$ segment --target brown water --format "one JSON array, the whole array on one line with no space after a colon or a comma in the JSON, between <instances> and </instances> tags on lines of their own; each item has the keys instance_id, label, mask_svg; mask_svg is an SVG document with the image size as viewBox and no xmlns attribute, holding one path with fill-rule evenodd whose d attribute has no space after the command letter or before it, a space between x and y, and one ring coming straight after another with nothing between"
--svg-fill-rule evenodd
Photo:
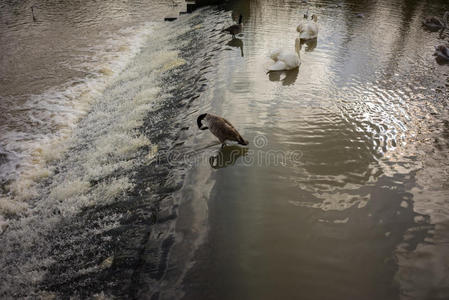
<instances>
[{"instance_id":1,"label":"brown water","mask_svg":"<svg viewBox=\"0 0 449 300\"><path fill-rule=\"evenodd\" d=\"M252 142L245 157L237 159L234 165L211 172L214 184L209 198L204 200L208 207L207 239L196 254L195 263L185 281L186 299L445 299L449 297L448 264L449 169L448 160L448 65L437 65L432 55L434 45L442 42L437 34L429 34L419 25L424 16L448 10L448 4L418 1L386 1L342 2L342 8L334 8L327 2L310 3L311 13L317 14L320 27L317 45L303 45L299 72L265 75L268 52L280 46L293 49L296 35L295 29L307 5L281 1L250 1L234 5L232 13L244 15L244 29L240 44L243 49L231 48L216 67L220 76L214 90L200 110L225 116ZM204 144L214 139L209 133L197 133L197 144ZM267 157L274 151L287 160L284 166ZM290 152L302 153L298 161L287 159ZM364 13L365 18L357 18L356 13ZM198 172L211 166L202 165Z\"/></svg>"},{"instance_id":2,"label":"brown water","mask_svg":"<svg viewBox=\"0 0 449 300\"><path fill-rule=\"evenodd\" d=\"M0 264L5 271L1 276L0 295L100 296L163 299L449 299L449 161L448 65L439 64L432 55L434 46L448 39L447 34L429 33L420 26L426 15L441 15L449 6L446 1L343 1L338 8L334 2L254 1L250 0L203 8L172 23L144 24L139 46L92 97L65 144L62 158L38 165L50 172L37 182L36 193L26 197L5 187L3 213L8 225L0 237ZM308 6L311 14L317 14L320 28L317 42L301 45L299 70L268 74L269 52L279 47L294 49L297 35L295 30ZM210 133L196 129L196 117L205 111L227 117L250 143L248 150L232 145L221 150ZM235 40L219 31L242 13L244 30ZM8 81L4 99L19 98L17 84ZM125 18L109 29L113 35L128 22L122 5L116 14ZM152 6L129 4L142 18ZM88 24L87 14L80 12L80 24ZM104 28L105 23L94 21L96 28ZM51 79L42 81L52 87Z\"/></svg>"}]
</instances>

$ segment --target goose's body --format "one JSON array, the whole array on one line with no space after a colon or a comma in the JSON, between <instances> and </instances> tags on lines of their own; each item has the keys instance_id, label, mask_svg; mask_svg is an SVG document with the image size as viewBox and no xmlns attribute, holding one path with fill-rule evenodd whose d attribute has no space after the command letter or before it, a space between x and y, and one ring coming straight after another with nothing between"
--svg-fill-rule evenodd
<instances>
[{"instance_id":1,"label":"goose's body","mask_svg":"<svg viewBox=\"0 0 449 300\"><path fill-rule=\"evenodd\" d=\"M241 32L243 27L242 22L242 15L240 15L238 24L235 24L228 27L222 30L224 31L222 32L226 32L230 33L234 38L235 36L235 35L240 33Z\"/></svg>"},{"instance_id":2,"label":"goose's body","mask_svg":"<svg viewBox=\"0 0 449 300\"><path fill-rule=\"evenodd\" d=\"M226 141L235 141L242 145L248 145L248 141L244 140L239 133L230 122L223 118L212 114L207 113L200 115L197 119L197 124L200 130L204 130L209 129L211 133L215 135L219 140L222 145L224 145ZM204 126L203 121L205 124Z\"/></svg>"},{"instance_id":3,"label":"goose's body","mask_svg":"<svg viewBox=\"0 0 449 300\"><path fill-rule=\"evenodd\" d=\"M433 16L431 17L426 18L422 23L425 27L431 30L437 30L445 28L448 28L448 24L449 12L445 12L444 17L443 15L443 20L441 20L438 18Z\"/></svg>"},{"instance_id":4,"label":"goose's body","mask_svg":"<svg viewBox=\"0 0 449 300\"><path fill-rule=\"evenodd\" d=\"M299 34L300 39L305 40L313 39L317 38L319 28L317 22L317 17L316 15L312 15L312 19L309 21L305 21L301 23L297 26L297 31Z\"/></svg>"},{"instance_id":5,"label":"goose's body","mask_svg":"<svg viewBox=\"0 0 449 300\"><path fill-rule=\"evenodd\" d=\"M449 45L440 45L435 47L435 51L434 55L446 61L449 61Z\"/></svg>"},{"instance_id":6,"label":"goose's body","mask_svg":"<svg viewBox=\"0 0 449 300\"><path fill-rule=\"evenodd\" d=\"M270 53L270 57L275 63L269 67L269 71L280 71L291 70L299 67L300 63L300 60L299 55L296 51L292 50L284 49L280 48L275 50Z\"/></svg>"}]
</instances>

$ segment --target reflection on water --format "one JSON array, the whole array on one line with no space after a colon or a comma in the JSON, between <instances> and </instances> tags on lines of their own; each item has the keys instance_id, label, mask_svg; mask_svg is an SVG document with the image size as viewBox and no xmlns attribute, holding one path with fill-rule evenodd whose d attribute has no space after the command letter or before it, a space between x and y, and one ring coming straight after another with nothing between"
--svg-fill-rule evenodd
<instances>
[{"instance_id":1,"label":"reflection on water","mask_svg":"<svg viewBox=\"0 0 449 300\"><path fill-rule=\"evenodd\" d=\"M218 153L218 154L211 156L209 159L210 166L215 169L223 168L234 165L237 160L242 156L246 155L247 151L248 153L248 148L235 145L231 145L233 146L225 146L220 149Z\"/></svg>"},{"instance_id":2,"label":"reflection on water","mask_svg":"<svg viewBox=\"0 0 449 300\"><path fill-rule=\"evenodd\" d=\"M318 39L310 39L308 40L301 40L300 46L300 50L304 44L305 46L305 50L306 52L310 52L314 50L317 46Z\"/></svg>"},{"instance_id":3,"label":"reflection on water","mask_svg":"<svg viewBox=\"0 0 449 300\"><path fill-rule=\"evenodd\" d=\"M433 48L440 36L421 29L421 19L428 14L438 14L448 8L444 1L428 3L402 0L388 1L345 1L341 3L321 2L300 3L271 0L232 1L228 6L233 15L244 14L245 20L243 41L245 55L244 60L237 60L238 53L223 55L217 73L221 75L203 106L229 119L248 137L264 136L267 142L262 148L252 145L247 156L251 157L252 150L281 153L292 151L302 153L301 162L284 166L243 164L239 159L233 166L211 174L215 183L208 202L209 235L197 252L195 264L184 281L185 299L274 299L278 298L331 299L383 299L448 297L446 273L436 265L449 261L445 242L447 217L437 211L446 209L449 187L441 181L428 184L433 173L447 180L447 142L434 146L432 139L441 140L442 124L448 117L445 109L447 94L445 71L434 61ZM309 15L317 14L320 26L318 39L294 44L300 52L301 66L296 71L266 73L266 67L270 64L269 51L280 47L288 49L297 37L296 27L308 8ZM426 279L421 273L426 268Z\"/></svg>"},{"instance_id":4,"label":"reflection on water","mask_svg":"<svg viewBox=\"0 0 449 300\"><path fill-rule=\"evenodd\" d=\"M287 71L272 71L268 73L269 80L272 81L281 81L282 85L286 86L294 84L297 79L299 72L299 68L295 68L295 69Z\"/></svg>"},{"instance_id":5,"label":"reflection on water","mask_svg":"<svg viewBox=\"0 0 449 300\"><path fill-rule=\"evenodd\" d=\"M227 45L232 47L239 48L241 53L241 57L245 56L244 55L243 48L243 41L241 39L234 37L233 36L232 40L227 43Z\"/></svg>"}]
</instances>

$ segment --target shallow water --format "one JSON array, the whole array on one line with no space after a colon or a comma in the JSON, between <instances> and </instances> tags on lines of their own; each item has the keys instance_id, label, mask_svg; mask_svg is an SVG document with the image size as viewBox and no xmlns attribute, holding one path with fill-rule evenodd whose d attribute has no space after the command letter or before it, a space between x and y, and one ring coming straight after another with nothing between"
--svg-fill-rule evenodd
<instances>
[{"instance_id":1,"label":"shallow water","mask_svg":"<svg viewBox=\"0 0 449 300\"><path fill-rule=\"evenodd\" d=\"M337 8L332 1L303 3L263 0L230 2L224 5L203 8L172 23L145 22L136 17L129 21L133 27L121 19L109 29L113 35L124 27L135 35L125 59L107 58L108 64L123 61L93 94L63 140L58 140L60 151L33 138L47 132L38 126L26 133L40 146L44 158L24 189L5 187L2 203L0 262L3 271L0 289L2 296L96 296L165 299L177 298L192 299L444 299L448 298L449 178L448 65L439 65L432 55L434 46L448 37L422 30L421 21L426 15L438 15L449 6L443 1L345 1ZM267 54L276 47L295 48L296 27L307 7L318 16L320 30L317 42L301 45L301 66L295 71L265 74L270 62ZM221 150L211 133L196 129L196 117L205 111L227 117L250 143L247 149L232 145ZM242 13L244 30L235 40L219 31ZM5 82L9 90L2 99L19 99L17 83ZM141 3L139 15L158 16L151 5ZM84 103L82 97L74 97L70 105ZM10 185L16 187L25 182L21 176ZM55 72L61 84L71 81ZM44 102L47 107L59 107L59 103ZM60 85L44 80L46 88ZM31 82L24 90L34 93ZM124 15L121 5L116 14ZM101 20L95 28L105 27ZM101 9L99 15L108 20ZM79 21L87 25L89 18Z\"/></svg>"}]
</instances>

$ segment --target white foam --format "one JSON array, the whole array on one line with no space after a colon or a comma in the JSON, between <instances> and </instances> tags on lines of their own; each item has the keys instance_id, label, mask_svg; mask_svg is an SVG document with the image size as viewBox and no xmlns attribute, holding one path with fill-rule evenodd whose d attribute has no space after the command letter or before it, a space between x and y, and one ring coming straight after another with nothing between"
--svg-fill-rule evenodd
<instances>
[{"instance_id":1,"label":"white foam","mask_svg":"<svg viewBox=\"0 0 449 300\"><path fill-rule=\"evenodd\" d=\"M145 25L137 35L136 45L142 45L151 42L153 47L145 47L131 62L132 53L136 54L140 46L133 46L124 58L108 67L113 73L85 82L85 89L80 91L80 95L73 96L73 91L68 92L74 105L65 109L67 113L60 118L61 128L57 134L34 140L20 149L25 149L24 162L19 179L10 185L10 198L1 200L5 211L13 212L20 217L9 219L0 211L0 228L4 232L0 236L2 244L0 259L0 268L7 279L0 283L0 290L23 287L32 288L31 282L41 281L49 265L53 264L46 236L64 219L69 219L86 207L106 205L114 201L119 201L135 185L131 179L133 169L138 165L142 165L153 159L157 151L157 145L152 144L138 129L150 110L169 96L160 92L160 83L161 73L178 67L186 62L179 58L178 51L167 43L170 36L177 35L184 29L180 28L173 29L165 24ZM110 215L94 228L86 228L80 235L63 237L69 242L88 237L120 225L120 215ZM46 178L43 184L38 183ZM30 205L20 205L26 202ZM66 118L67 123L62 122Z\"/></svg>"},{"instance_id":2,"label":"white foam","mask_svg":"<svg viewBox=\"0 0 449 300\"><path fill-rule=\"evenodd\" d=\"M108 203L134 186L127 177L112 178L92 187L89 182L101 180L110 176L116 172L126 172L132 169L138 162L137 154L140 148L149 146L150 152L142 158L147 161L152 159L157 151L157 147L135 129L143 125L143 119L156 102L170 95L161 95L159 85L159 74L178 67L186 63L179 55L177 50L163 49L161 41L167 39L166 34L158 28L151 38L159 48L155 46L140 54L147 63L134 62L124 67L124 59L112 64L111 72L102 71L112 78L87 81L86 86L92 89L91 93L81 88L79 100L74 107L80 110L73 114L78 119L90 110L89 114L75 136L72 135L75 119L69 119L69 126L62 126L58 134L51 137L46 136L28 148L33 150L28 161L28 169L20 174L19 180L14 181L9 187L11 198L15 201L26 201L42 194L35 185L41 180L52 175L52 183L47 192L49 197L40 200L34 209L57 206L60 212L66 216L76 212L82 207L99 203ZM63 157L65 161L64 165L69 169L66 173L53 176L54 168L47 164L59 161ZM65 156L71 144L84 144L88 140L88 147L72 156ZM142 30L136 36L137 41L136 45L144 44L149 31ZM66 93L73 96L75 87L71 87ZM137 53L139 47L135 46L133 53ZM23 206L16 206L17 210ZM127 57L132 57L128 52Z\"/></svg>"},{"instance_id":3,"label":"white foam","mask_svg":"<svg viewBox=\"0 0 449 300\"><path fill-rule=\"evenodd\" d=\"M1 197L0 200L0 216L3 215L17 215L21 213L27 209L29 207L26 203L13 200L9 198L5 197ZM0 222L1 224L1 220L5 220L0 218Z\"/></svg>"},{"instance_id":4,"label":"white foam","mask_svg":"<svg viewBox=\"0 0 449 300\"><path fill-rule=\"evenodd\" d=\"M5 144L5 149L9 155L10 162L1 169L0 176L4 178L14 178L8 189L10 197L26 201L37 196L34 185L42 179L51 175L52 171L46 168L46 164L61 159L70 144L69 140L78 121L91 109L91 105L103 92L139 51L147 40L155 24L147 23L142 26L126 28L107 41L105 45L97 47L94 61L98 61L101 66L87 65L78 66L84 72L88 70L97 76L93 77L78 78L61 86L55 87L39 95L32 95L23 106L23 110L30 110L29 118L52 129L51 133L43 134L30 133L10 130L0 138L0 143ZM138 122L129 126L138 127Z\"/></svg>"},{"instance_id":5,"label":"white foam","mask_svg":"<svg viewBox=\"0 0 449 300\"><path fill-rule=\"evenodd\" d=\"M81 179L76 179L72 181L66 181L59 185L54 188L51 192L49 197L50 197L58 201L63 201L73 197L81 195L85 193L89 190L90 186L89 182L80 180Z\"/></svg>"}]
</instances>

